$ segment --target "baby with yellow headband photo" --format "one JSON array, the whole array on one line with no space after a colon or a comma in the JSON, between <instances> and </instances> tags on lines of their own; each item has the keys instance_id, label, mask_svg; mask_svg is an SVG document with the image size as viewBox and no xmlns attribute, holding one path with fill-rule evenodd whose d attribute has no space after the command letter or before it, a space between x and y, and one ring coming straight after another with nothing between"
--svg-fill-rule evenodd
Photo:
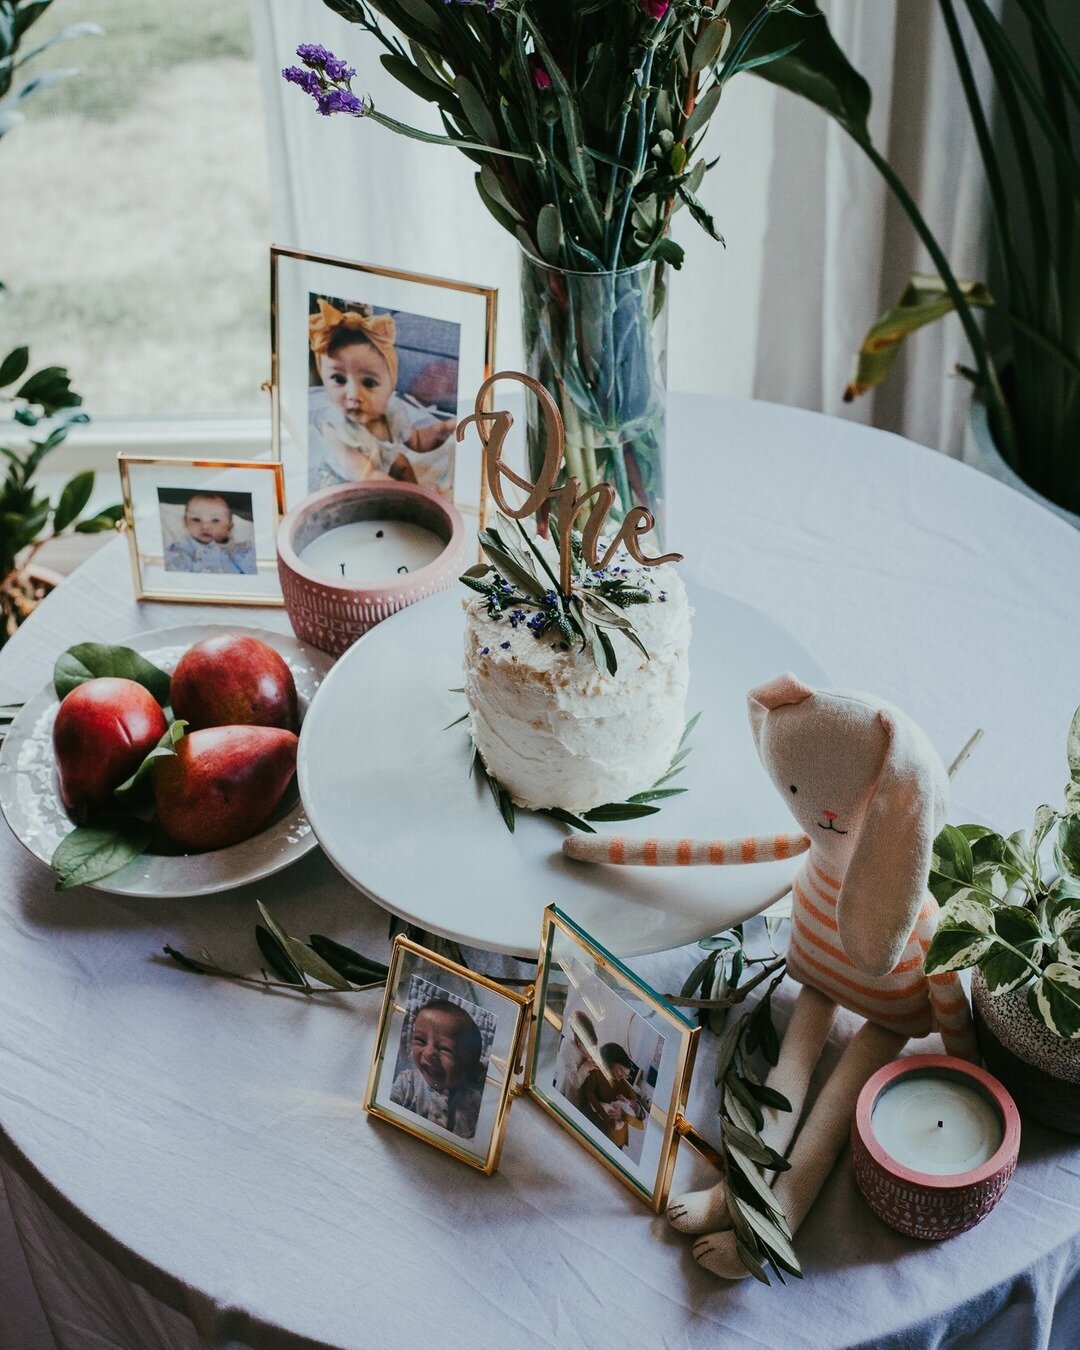
<instances>
[{"instance_id":1,"label":"baby with yellow headband photo","mask_svg":"<svg viewBox=\"0 0 1080 1350\"><path fill-rule=\"evenodd\" d=\"M401 390L397 323L393 314L373 312L373 307L312 295L308 326L313 368L309 390L309 435L308 486L313 490L376 477L388 477L429 487L452 499L456 416L446 414L456 412L458 324L400 314L402 322L409 320L425 348L408 350L414 370L406 388Z\"/></svg>"}]
</instances>

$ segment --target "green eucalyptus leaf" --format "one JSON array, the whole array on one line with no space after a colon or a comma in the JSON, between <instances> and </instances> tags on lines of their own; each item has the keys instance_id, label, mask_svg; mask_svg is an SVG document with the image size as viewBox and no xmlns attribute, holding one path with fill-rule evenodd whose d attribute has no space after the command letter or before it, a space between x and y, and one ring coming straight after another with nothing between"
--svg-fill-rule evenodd
<instances>
[{"instance_id":1,"label":"green eucalyptus leaf","mask_svg":"<svg viewBox=\"0 0 1080 1350\"><path fill-rule=\"evenodd\" d=\"M78 827L64 838L53 853L51 865L55 874L55 889L61 891L101 881L119 871L145 851L153 833L150 825L137 820L119 820L115 824L98 827Z\"/></svg>"},{"instance_id":2,"label":"green eucalyptus leaf","mask_svg":"<svg viewBox=\"0 0 1080 1350\"><path fill-rule=\"evenodd\" d=\"M1044 970L1041 978L1034 983L1028 993L1028 1006L1032 1013L1052 1032L1060 1037L1070 1040L1080 1038L1080 967L1062 962L1054 962Z\"/></svg>"},{"instance_id":3,"label":"green eucalyptus leaf","mask_svg":"<svg viewBox=\"0 0 1080 1350\"><path fill-rule=\"evenodd\" d=\"M91 679L102 677L127 678L146 687L163 707L169 701L170 676L130 648L91 642L86 642L71 647L58 658L54 671L54 688L58 699L62 700L71 690Z\"/></svg>"}]
</instances>

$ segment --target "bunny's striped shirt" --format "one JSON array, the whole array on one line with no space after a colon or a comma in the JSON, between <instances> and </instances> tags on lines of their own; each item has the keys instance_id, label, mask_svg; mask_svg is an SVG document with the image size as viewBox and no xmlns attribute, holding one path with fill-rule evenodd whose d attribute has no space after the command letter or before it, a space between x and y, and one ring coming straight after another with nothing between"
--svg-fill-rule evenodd
<instances>
[{"instance_id":1,"label":"bunny's striped shirt","mask_svg":"<svg viewBox=\"0 0 1080 1350\"><path fill-rule=\"evenodd\" d=\"M967 998L957 973L928 976L923 971L924 958L937 926L937 906L928 893L897 965L883 976L872 976L859 969L843 949L836 914L841 883L819 867L807 836L784 834L709 841L572 837L563 844L566 854L583 860L656 866L738 864L808 855L793 884L792 926L787 955L789 973L799 982L819 990L836 1003L885 1028L910 1037L922 1037L937 1029L948 1053L977 1060Z\"/></svg>"}]
</instances>

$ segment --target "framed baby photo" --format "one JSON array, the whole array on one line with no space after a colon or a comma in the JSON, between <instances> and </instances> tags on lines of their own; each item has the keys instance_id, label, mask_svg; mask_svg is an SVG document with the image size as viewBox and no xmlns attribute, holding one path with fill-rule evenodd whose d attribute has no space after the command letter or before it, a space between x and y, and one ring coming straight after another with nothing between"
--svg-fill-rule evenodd
<instances>
[{"instance_id":1,"label":"framed baby photo","mask_svg":"<svg viewBox=\"0 0 1080 1350\"><path fill-rule=\"evenodd\" d=\"M395 1125L490 1176L498 1166L514 1080L519 1070L530 999L400 936L395 941L364 1106L372 1116Z\"/></svg>"},{"instance_id":2,"label":"framed baby photo","mask_svg":"<svg viewBox=\"0 0 1080 1350\"><path fill-rule=\"evenodd\" d=\"M545 913L524 1084L533 1098L657 1213L667 1202L700 1029L553 905Z\"/></svg>"},{"instance_id":3,"label":"framed baby photo","mask_svg":"<svg viewBox=\"0 0 1080 1350\"><path fill-rule=\"evenodd\" d=\"M493 370L497 292L482 286L274 247L271 251L272 364L271 383L275 456L285 464L287 493L290 503L319 489L372 478L389 478L419 484L444 496L465 513L478 518L484 506L480 441L474 424L459 445L454 434L458 420L472 410L477 390Z\"/></svg>"},{"instance_id":4,"label":"framed baby photo","mask_svg":"<svg viewBox=\"0 0 1080 1350\"><path fill-rule=\"evenodd\" d=\"M284 484L281 464L267 461L216 461L142 456L118 455L136 598L149 600L267 606L283 605L277 572L276 535L284 507Z\"/></svg>"}]
</instances>

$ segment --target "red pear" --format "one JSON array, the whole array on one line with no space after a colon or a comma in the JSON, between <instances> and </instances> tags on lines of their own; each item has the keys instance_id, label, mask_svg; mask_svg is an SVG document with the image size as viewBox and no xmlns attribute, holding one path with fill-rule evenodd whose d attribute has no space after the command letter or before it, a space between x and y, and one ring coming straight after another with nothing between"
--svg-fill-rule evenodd
<instances>
[{"instance_id":1,"label":"red pear","mask_svg":"<svg viewBox=\"0 0 1080 1350\"><path fill-rule=\"evenodd\" d=\"M224 848L253 836L264 826L277 807L295 771L298 737L289 730L257 726L227 726L197 730L182 737L176 745L176 754L158 759L154 769L154 789L158 824L169 839L189 851L206 851Z\"/></svg>"},{"instance_id":2,"label":"red pear","mask_svg":"<svg viewBox=\"0 0 1080 1350\"><path fill-rule=\"evenodd\" d=\"M81 822L91 811L109 806L114 789L129 778L164 735L167 725L164 712L151 693L137 682L116 676L90 679L70 691L61 703L53 728L53 742L61 798L66 808Z\"/></svg>"},{"instance_id":3,"label":"red pear","mask_svg":"<svg viewBox=\"0 0 1080 1350\"><path fill-rule=\"evenodd\" d=\"M204 640L191 648L182 657L171 677L171 703L175 716L186 721L190 730L221 726L244 725L275 727L298 731L297 695L293 676L286 662L273 648L251 636L227 633Z\"/></svg>"}]
</instances>

